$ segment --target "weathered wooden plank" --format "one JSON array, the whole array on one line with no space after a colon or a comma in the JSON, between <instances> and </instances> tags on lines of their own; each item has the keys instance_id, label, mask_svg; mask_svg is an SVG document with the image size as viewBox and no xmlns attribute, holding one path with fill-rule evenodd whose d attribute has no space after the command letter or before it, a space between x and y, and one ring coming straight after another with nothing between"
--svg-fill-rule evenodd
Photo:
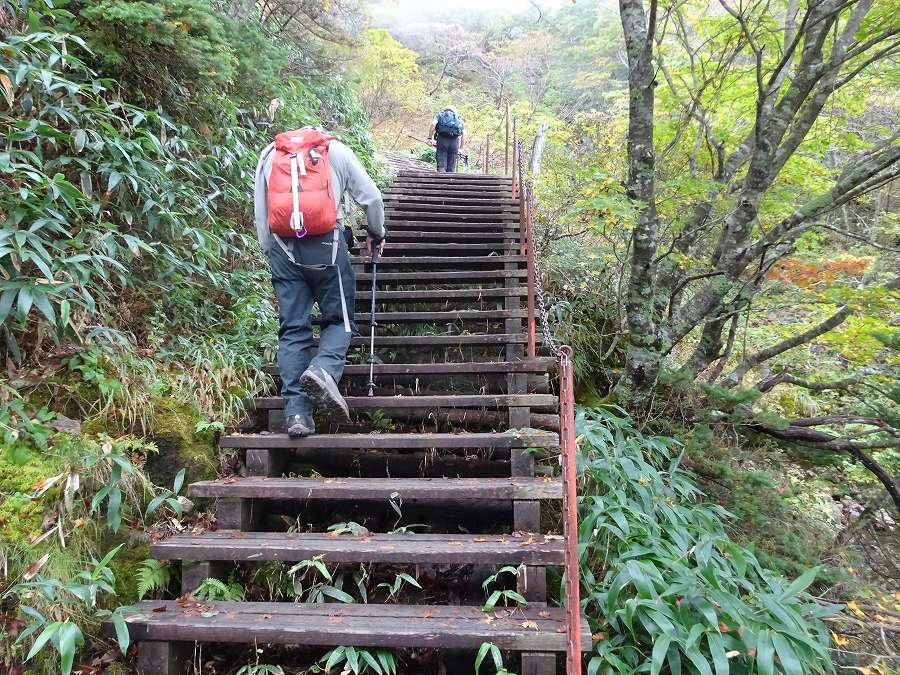
<instances>
[{"instance_id":1,"label":"weathered wooden plank","mask_svg":"<svg viewBox=\"0 0 900 675\"><path fill-rule=\"evenodd\" d=\"M340 535L335 536L324 533L274 533L219 531L195 535L179 535L151 544L150 553L152 558L166 560L238 561L298 561L320 557L327 563L465 564L560 565L565 560L562 536L535 534L483 535L393 534Z\"/></svg>"},{"instance_id":2,"label":"weathered wooden plank","mask_svg":"<svg viewBox=\"0 0 900 675\"><path fill-rule=\"evenodd\" d=\"M441 204L514 206L518 208L519 200L511 198L508 194L501 196L479 192L470 192L463 194L455 190L436 193L426 194L421 191L408 191L398 194L388 189L383 194L385 203L432 203Z\"/></svg>"},{"instance_id":3,"label":"weathered wooden plank","mask_svg":"<svg viewBox=\"0 0 900 675\"><path fill-rule=\"evenodd\" d=\"M392 256L407 255L407 251L414 255L419 251L446 251L446 255L456 255L467 252L472 252L476 254L480 252L503 251L512 248L518 249L518 243L515 243L514 247L510 244L477 242L471 243L465 242L462 238L453 243L452 248L443 242L407 242L399 243L392 240L388 251Z\"/></svg>"},{"instance_id":4,"label":"weathered wooden plank","mask_svg":"<svg viewBox=\"0 0 900 675\"><path fill-rule=\"evenodd\" d=\"M395 228L390 231L392 247L407 240L416 241L438 241L444 243L448 241L492 241L513 242L518 246L518 233L498 231L492 232L480 232L468 231L464 233L449 231L428 231L399 229Z\"/></svg>"},{"instance_id":5,"label":"weathered wooden plank","mask_svg":"<svg viewBox=\"0 0 900 675\"><path fill-rule=\"evenodd\" d=\"M426 220L446 222L456 221L461 222L469 222L482 224L501 223L518 223L519 219L518 210L499 213L471 212L473 213L457 212L449 213L444 210L429 211L421 208L413 209L399 209L385 208L385 214L389 221L393 218L405 220Z\"/></svg>"},{"instance_id":6,"label":"weathered wooden plank","mask_svg":"<svg viewBox=\"0 0 900 675\"><path fill-rule=\"evenodd\" d=\"M492 334L435 335L413 336L382 336L376 335L376 348L389 346L394 348L409 347L450 346L495 345L506 344L512 342L517 342L523 344L527 342L527 334ZM351 339L351 346L368 346L370 338L366 336L358 336ZM314 343L318 345L318 339L314 337Z\"/></svg>"},{"instance_id":7,"label":"weathered wooden plank","mask_svg":"<svg viewBox=\"0 0 900 675\"><path fill-rule=\"evenodd\" d=\"M419 300L435 302L443 302L449 300L491 298L527 295L528 287L516 287L466 288L462 289L450 288L445 289L403 290L376 290L376 301L386 302L391 301ZM371 292L364 296L358 295L356 299L357 303L371 304Z\"/></svg>"},{"instance_id":8,"label":"weathered wooden plank","mask_svg":"<svg viewBox=\"0 0 900 675\"><path fill-rule=\"evenodd\" d=\"M446 270L440 271L402 272L386 272L378 271L377 282L392 281L406 281L417 285L461 283L467 280L473 281L477 280L494 279L502 280L507 278L520 279L527 277L527 269L518 269L514 270L482 270L460 271ZM371 282L373 276L368 271L356 274L357 283Z\"/></svg>"},{"instance_id":9,"label":"weathered wooden plank","mask_svg":"<svg viewBox=\"0 0 900 675\"><path fill-rule=\"evenodd\" d=\"M235 498L248 499L286 499L315 500L336 499L370 501L385 501L397 493L404 501L423 500L504 500L508 499L525 500L560 499L563 493L559 480L544 478L274 478L252 477L248 478L230 478L192 483L188 489L189 496L196 497Z\"/></svg>"},{"instance_id":10,"label":"weathered wooden plank","mask_svg":"<svg viewBox=\"0 0 900 675\"><path fill-rule=\"evenodd\" d=\"M300 449L305 448L391 449L456 448L523 448L530 447L557 448L559 444L558 434L550 432L531 431L527 432L484 433L437 433L319 434L303 438L291 438L284 434L234 434L223 436L220 440L220 446L224 448Z\"/></svg>"},{"instance_id":11,"label":"weathered wooden plank","mask_svg":"<svg viewBox=\"0 0 900 675\"><path fill-rule=\"evenodd\" d=\"M519 224L506 223L467 221L443 221L427 220L405 219L399 218L388 219L389 235L399 229L422 230L473 230L490 233L519 236Z\"/></svg>"},{"instance_id":12,"label":"weathered wooden plank","mask_svg":"<svg viewBox=\"0 0 900 675\"><path fill-rule=\"evenodd\" d=\"M455 198L472 197L479 199L491 198L512 199L510 190L501 186L494 187L490 186L466 186L447 188L440 186L423 186L411 187L407 185L397 185L385 189L382 194L386 197L401 199L421 197L451 197Z\"/></svg>"},{"instance_id":13,"label":"weathered wooden plank","mask_svg":"<svg viewBox=\"0 0 900 675\"><path fill-rule=\"evenodd\" d=\"M184 607L176 601L141 602L126 619L132 640L227 642L234 643L266 643L327 646L352 645L364 647L477 649L484 641L492 642L502 649L522 651L565 651L566 643L564 611L556 608L525 607L496 609L486 614L478 607L413 606L357 604L245 603L210 602ZM583 642L586 651L592 647L587 619L582 619ZM104 635L115 636L112 623L104 623Z\"/></svg>"},{"instance_id":14,"label":"weathered wooden plank","mask_svg":"<svg viewBox=\"0 0 900 675\"><path fill-rule=\"evenodd\" d=\"M353 410L364 410L423 407L430 408L452 408L471 407L486 408L555 406L558 402L557 396L544 394L462 394L456 395L386 396L345 396L348 406ZM283 401L282 397L257 397L252 404L258 409L283 409Z\"/></svg>"},{"instance_id":15,"label":"weathered wooden plank","mask_svg":"<svg viewBox=\"0 0 900 675\"><path fill-rule=\"evenodd\" d=\"M538 358L533 360L484 362L446 363L389 363L375 364L375 373L385 375L452 374L522 373L544 373L556 369L556 361L552 358ZM368 375L370 367L366 364L345 365L344 375Z\"/></svg>"},{"instance_id":16,"label":"weathered wooden plank","mask_svg":"<svg viewBox=\"0 0 900 675\"><path fill-rule=\"evenodd\" d=\"M397 265L405 266L410 265L454 265L464 267L472 265L518 263L525 263L525 256L519 255L497 255L493 256L428 256L404 257L384 256L379 261L379 269ZM352 256L351 263L363 265L369 262L368 257L360 256Z\"/></svg>"},{"instance_id":17,"label":"weathered wooden plank","mask_svg":"<svg viewBox=\"0 0 900 675\"><path fill-rule=\"evenodd\" d=\"M513 317L524 318L527 314L527 310L451 310L434 312L422 311L398 312L376 312L375 317L376 322L380 324L407 322L452 323L460 321L474 321L497 320ZM353 319L357 322L368 324L371 317L370 312L356 312ZM321 319L315 318L312 323L318 324Z\"/></svg>"}]
</instances>

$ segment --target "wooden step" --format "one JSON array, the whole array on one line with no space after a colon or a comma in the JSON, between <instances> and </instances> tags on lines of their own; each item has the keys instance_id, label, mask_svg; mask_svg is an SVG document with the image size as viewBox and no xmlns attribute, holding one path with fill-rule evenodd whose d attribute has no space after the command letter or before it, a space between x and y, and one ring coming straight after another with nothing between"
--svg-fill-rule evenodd
<instances>
[{"instance_id":1,"label":"wooden step","mask_svg":"<svg viewBox=\"0 0 900 675\"><path fill-rule=\"evenodd\" d=\"M467 172L459 172L449 173L426 170L404 169L398 172L397 177L432 177L439 178L443 180L455 180L478 179L496 181L500 182L513 180L510 175L489 173Z\"/></svg>"},{"instance_id":2,"label":"wooden step","mask_svg":"<svg viewBox=\"0 0 900 675\"><path fill-rule=\"evenodd\" d=\"M421 212L427 214L437 214L451 219L459 217L465 217L471 220L473 216L481 214L484 219L489 221L499 218L518 219L518 207L508 206L440 204L416 201L407 201L403 202L385 202L385 214L391 214Z\"/></svg>"},{"instance_id":3,"label":"wooden step","mask_svg":"<svg viewBox=\"0 0 900 675\"><path fill-rule=\"evenodd\" d=\"M402 257L386 255L379 260L379 270L385 267L417 265L421 266L434 265L451 265L462 267L490 264L526 263L526 256L516 254L514 255L465 256L416 256ZM371 260L366 256L351 256L351 263L361 265L368 264Z\"/></svg>"},{"instance_id":4,"label":"wooden step","mask_svg":"<svg viewBox=\"0 0 900 675\"><path fill-rule=\"evenodd\" d=\"M392 233L400 230L425 231L433 230L450 231L474 231L506 236L519 236L520 227L518 220L514 222L487 222L451 220L442 221L436 220L420 220L401 217L387 217L388 240Z\"/></svg>"},{"instance_id":5,"label":"wooden step","mask_svg":"<svg viewBox=\"0 0 900 675\"><path fill-rule=\"evenodd\" d=\"M393 291L389 290L376 290L376 302L390 302L413 301L443 302L458 300L477 300L489 298L521 297L527 295L527 287L494 287L492 288L439 289ZM356 297L357 304L371 304L371 292L361 291Z\"/></svg>"},{"instance_id":6,"label":"wooden step","mask_svg":"<svg viewBox=\"0 0 900 675\"><path fill-rule=\"evenodd\" d=\"M518 233L490 232L482 232L468 231L464 233L449 231L429 231L396 229L390 230L390 236L392 247L394 243L401 240L420 241L461 242L494 241L505 241L514 242L517 247L519 243Z\"/></svg>"},{"instance_id":7,"label":"wooden step","mask_svg":"<svg viewBox=\"0 0 900 675\"><path fill-rule=\"evenodd\" d=\"M293 562L320 557L326 563L468 564L561 565L564 559L563 541L561 536L538 534L467 535L457 534L397 534L335 535L327 533L241 532L230 529L194 535L179 535L151 544L150 557L160 560L240 561L246 562L279 560Z\"/></svg>"},{"instance_id":8,"label":"wooden step","mask_svg":"<svg viewBox=\"0 0 900 675\"><path fill-rule=\"evenodd\" d=\"M462 283L478 280L496 279L500 280L511 278L523 279L527 277L527 269L518 269L514 270L493 270L453 271L449 270L439 271L393 272L383 272L379 270L376 282L379 286L382 282L395 281L414 283L418 285ZM369 272L360 272L356 274L356 282L371 282L373 275Z\"/></svg>"},{"instance_id":9,"label":"wooden step","mask_svg":"<svg viewBox=\"0 0 900 675\"><path fill-rule=\"evenodd\" d=\"M390 243L392 248L404 245L408 242L439 243L443 245L452 245L458 242L465 242L476 243L480 242L493 243L516 247L520 245L518 233L506 233L476 232L471 230L454 232L450 231L437 231L433 232L421 231L413 231L394 228L390 233L391 239Z\"/></svg>"},{"instance_id":10,"label":"wooden step","mask_svg":"<svg viewBox=\"0 0 900 675\"><path fill-rule=\"evenodd\" d=\"M393 495L398 495L406 502L418 500L557 500L562 498L562 486L558 480L546 478L517 477L511 478L284 478L245 477L196 482L189 486L188 493L190 497L289 500L322 500L389 501Z\"/></svg>"},{"instance_id":11,"label":"wooden step","mask_svg":"<svg viewBox=\"0 0 900 675\"><path fill-rule=\"evenodd\" d=\"M450 195L454 197L469 197L482 198L497 197L503 199L515 199L508 188L501 186L488 188L472 187L421 187L413 188L401 186L391 186L383 191L383 196L387 197L408 198L421 196L430 197L442 197Z\"/></svg>"},{"instance_id":12,"label":"wooden step","mask_svg":"<svg viewBox=\"0 0 900 675\"><path fill-rule=\"evenodd\" d=\"M292 449L345 448L362 450L369 449L416 449L486 448L503 449L536 447L553 449L559 447L559 437L556 433L536 431L499 433L432 433L318 434L304 438L291 438L284 434L233 434L222 436L219 445L224 448Z\"/></svg>"},{"instance_id":13,"label":"wooden step","mask_svg":"<svg viewBox=\"0 0 900 675\"><path fill-rule=\"evenodd\" d=\"M529 337L525 334L510 334L506 333L486 334L432 335L403 336L387 335L380 335L376 334L376 350L383 347L401 348L406 347L464 346L487 345L526 344ZM369 346L371 337L359 335L351 338L351 346ZM314 338L315 343L318 344L318 338Z\"/></svg>"},{"instance_id":14,"label":"wooden step","mask_svg":"<svg viewBox=\"0 0 900 675\"><path fill-rule=\"evenodd\" d=\"M486 614L480 607L460 606L299 603L145 601L137 604L134 611L125 615L131 640L302 645L329 647L348 645L360 647L477 649L485 642L491 642L501 649L546 652L561 652L566 650L566 610L550 607L497 608ZM582 648L589 651L592 643L587 619L581 618ZM115 630L111 622L105 622L102 630L107 637L115 638Z\"/></svg>"},{"instance_id":15,"label":"wooden step","mask_svg":"<svg viewBox=\"0 0 900 675\"><path fill-rule=\"evenodd\" d=\"M396 195L386 191L383 195L385 205L431 204L445 206L462 207L466 206L479 207L502 207L506 208L513 207L518 210L518 200L507 197L502 197L486 195L479 196L459 195L454 192L448 192L443 195L425 195L412 193L408 194Z\"/></svg>"},{"instance_id":16,"label":"wooden step","mask_svg":"<svg viewBox=\"0 0 900 675\"><path fill-rule=\"evenodd\" d=\"M431 409L448 408L483 408L496 409L512 407L550 407L558 405L558 398L551 394L456 394L450 395L394 396L348 396L344 398L352 411L400 408L427 408ZM254 399L255 408L262 410L283 409L283 399L279 397L259 397Z\"/></svg>"},{"instance_id":17,"label":"wooden step","mask_svg":"<svg viewBox=\"0 0 900 675\"><path fill-rule=\"evenodd\" d=\"M531 360L487 362L474 362L456 363L452 362L434 363L387 363L375 364L375 375L412 375L433 374L446 375L461 374L524 373L546 373L556 369L556 361L552 358L537 358ZM344 376L369 375L369 364L345 365Z\"/></svg>"},{"instance_id":18,"label":"wooden step","mask_svg":"<svg viewBox=\"0 0 900 675\"><path fill-rule=\"evenodd\" d=\"M458 189L473 190L471 189L503 190L512 191L512 183L507 181L499 181L479 179L448 181L430 177L401 177L394 180L388 187L392 188L401 187L412 189L427 188L436 188L448 191Z\"/></svg>"},{"instance_id":19,"label":"wooden step","mask_svg":"<svg viewBox=\"0 0 900 675\"><path fill-rule=\"evenodd\" d=\"M430 211L421 209L394 209L387 207L385 213L389 231L393 219L402 220L409 220L453 222L488 223L518 223L519 216L517 211L489 213L479 212L461 212L449 213L443 210Z\"/></svg>"},{"instance_id":20,"label":"wooden step","mask_svg":"<svg viewBox=\"0 0 900 675\"><path fill-rule=\"evenodd\" d=\"M420 251L430 251L432 255L437 254L448 256L457 256L461 254L470 253L476 255L486 255L492 252L501 253L513 248L518 249L518 242L502 243L495 243L473 242L467 241L465 237L459 237L451 243L445 242L418 242L398 243L392 238L385 251L393 256L422 255Z\"/></svg>"},{"instance_id":21,"label":"wooden step","mask_svg":"<svg viewBox=\"0 0 900 675\"><path fill-rule=\"evenodd\" d=\"M527 318L527 309L518 309L516 310L463 310L430 312L426 311L396 312L376 312L375 317L376 323L383 325L396 323L419 322L442 324L461 322L503 320L513 318ZM371 317L370 312L358 312L353 315L356 322L368 325ZM313 323L317 324L321 321L314 318Z\"/></svg>"}]
</instances>

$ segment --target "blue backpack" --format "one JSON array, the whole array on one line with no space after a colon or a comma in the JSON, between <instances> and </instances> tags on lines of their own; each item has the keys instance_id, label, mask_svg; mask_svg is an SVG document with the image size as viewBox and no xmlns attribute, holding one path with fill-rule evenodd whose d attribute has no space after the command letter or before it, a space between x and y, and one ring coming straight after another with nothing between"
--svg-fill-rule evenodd
<instances>
[{"instance_id":1,"label":"blue backpack","mask_svg":"<svg viewBox=\"0 0 900 675\"><path fill-rule=\"evenodd\" d=\"M448 110L444 110L437 115L437 120L435 128L437 134L441 136L457 137L461 135L463 131L463 124L460 118L453 112Z\"/></svg>"}]
</instances>

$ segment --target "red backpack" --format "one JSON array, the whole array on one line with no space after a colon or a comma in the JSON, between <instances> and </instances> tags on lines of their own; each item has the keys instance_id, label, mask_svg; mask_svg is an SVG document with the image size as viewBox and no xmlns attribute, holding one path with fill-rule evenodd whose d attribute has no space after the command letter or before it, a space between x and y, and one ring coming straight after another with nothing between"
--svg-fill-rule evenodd
<instances>
[{"instance_id":1,"label":"red backpack","mask_svg":"<svg viewBox=\"0 0 900 675\"><path fill-rule=\"evenodd\" d=\"M337 219L328 154L328 143L336 138L310 128L279 133L275 138L275 152L267 189L269 227L273 233L283 237L304 237L309 234L316 235L326 234L335 228Z\"/></svg>"}]
</instances>

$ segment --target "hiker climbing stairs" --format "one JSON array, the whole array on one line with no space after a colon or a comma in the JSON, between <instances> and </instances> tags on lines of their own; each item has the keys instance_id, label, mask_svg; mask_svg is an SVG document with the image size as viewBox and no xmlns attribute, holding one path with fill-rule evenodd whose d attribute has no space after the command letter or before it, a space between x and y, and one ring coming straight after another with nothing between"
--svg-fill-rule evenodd
<instances>
[{"instance_id":1,"label":"hiker climbing stairs","mask_svg":"<svg viewBox=\"0 0 900 675\"><path fill-rule=\"evenodd\" d=\"M171 536L151 545L152 558L182 562L182 599L143 602L127 620L132 639L139 642L139 671L148 675L181 674L197 643L283 644L325 648L341 646L447 650L452 675L474 672L474 654L484 642L519 655L508 667L523 675L560 674L573 629L590 645L585 619L572 626L571 612L548 604L547 568L563 566L567 556L563 536L542 530L542 505L563 500L563 482L549 475L535 475L535 455L554 457L560 453L559 397L553 392L557 359L527 354L533 286L528 277L523 208L510 177L481 174L447 174L401 170L384 194L389 244L379 262L376 284L375 390L369 397L368 330L372 275L366 256L355 256L358 336L353 338L341 387L354 420L348 425L317 424L319 434L293 439L283 432L283 400L279 397L260 397L252 403L257 427L220 438L221 453L235 456L233 475L192 484L187 494L215 511L217 530ZM335 565L373 565L406 570L421 581L421 589L405 586L402 603L216 602L195 600L190 594L207 578L227 579L235 565L252 566L268 561L294 563L315 560ZM482 582L501 566L515 566L514 587L528 602L484 610ZM425 525L424 531L390 527L392 517ZM328 532L339 516L353 524Z\"/></svg>"}]
</instances>

